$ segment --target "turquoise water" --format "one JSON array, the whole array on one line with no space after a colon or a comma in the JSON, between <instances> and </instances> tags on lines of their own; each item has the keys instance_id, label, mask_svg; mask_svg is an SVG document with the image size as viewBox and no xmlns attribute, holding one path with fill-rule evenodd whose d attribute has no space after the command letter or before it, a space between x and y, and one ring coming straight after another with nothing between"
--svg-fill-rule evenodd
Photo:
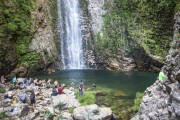
<instances>
[{"instance_id":1,"label":"turquoise water","mask_svg":"<svg viewBox=\"0 0 180 120\"><path fill-rule=\"evenodd\" d=\"M70 86L72 81L73 82L75 83L75 87L76 85L77 87L81 80L83 80L86 86L91 86L94 82L97 86L97 88L101 88L106 89L110 91L122 91L131 96L133 96L137 93L135 92L143 92L146 88L154 83L157 77L157 75L156 73L144 72L122 72L116 71L96 70L90 70L86 69L84 70L64 70L58 71L52 74L47 75L35 76L39 79L46 79L50 78L54 80L58 80L60 83L64 83L68 86Z\"/></svg>"}]
</instances>

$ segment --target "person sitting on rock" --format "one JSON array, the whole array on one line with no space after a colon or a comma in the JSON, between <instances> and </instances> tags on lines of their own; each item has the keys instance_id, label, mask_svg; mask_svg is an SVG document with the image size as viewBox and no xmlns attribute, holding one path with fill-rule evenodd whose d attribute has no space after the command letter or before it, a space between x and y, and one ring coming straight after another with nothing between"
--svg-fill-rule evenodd
<instances>
[{"instance_id":1,"label":"person sitting on rock","mask_svg":"<svg viewBox=\"0 0 180 120\"><path fill-rule=\"evenodd\" d=\"M63 92L64 87L59 84L58 90L58 94L62 94Z\"/></svg>"},{"instance_id":2,"label":"person sitting on rock","mask_svg":"<svg viewBox=\"0 0 180 120\"><path fill-rule=\"evenodd\" d=\"M38 82L37 80L37 84L40 88L42 85L42 81L40 79Z\"/></svg>"},{"instance_id":3,"label":"person sitting on rock","mask_svg":"<svg viewBox=\"0 0 180 120\"><path fill-rule=\"evenodd\" d=\"M22 103L26 103L26 93L24 91L21 97L21 101Z\"/></svg>"},{"instance_id":4,"label":"person sitting on rock","mask_svg":"<svg viewBox=\"0 0 180 120\"><path fill-rule=\"evenodd\" d=\"M29 78L28 81L28 85L31 85L33 83L33 79L31 78Z\"/></svg>"},{"instance_id":5,"label":"person sitting on rock","mask_svg":"<svg viewBox=\"0 0 180 120\"><path fill-rule=\"evenodd\" d=\"M57 96L58 94L57 87L54 87L52 91L52 95L51 93L52 96Z\"/></svg>"},{"instance_id":6,"label":"person sitting on rock","mask_svg":"<svg viewBox=\"0 0 180 120\"><path fill-rule=\"evenodd\" d=\"M42 94L42 89L40 87L38 90L39 94Z\"/></svg>"},{"instance_id":7,"label":"person sitting on rock","mask_svg":"<svg viewBox=\"0 0 180 120\"><path fill-rule=\"evenodd\" d=\"M13 106L14 105L16 105L18 100L17 99L14 95L12 101Z\"/></svg>"},{"instance_id":8,"label":"person sitting on rock","mask_svg":"<svg viewBox=\"0 0 180 120\"><path fill-rule=\"evenodd\" d=\"M54 85L56 87L58 87L58 82L59 81L55 80Z\"/></svg>"},{"instance_id":9,"label":"person sitting on rock","mask_svg":"<svg viewBox=\"0 0 180 120\"><path fill-rule=\"evenodd\" d=\"M44 80L42 80L42 87L45 88L46 88L46 81Z\"/></svg>"},{"instance_id":10,"label":"person sitting on rock","mask_svg":"<svg viewBox=\"0 0 180 120\"><path fill-rule=\"evenodd\" d=\"M12 99L14 94L12 90L10 90L7 92L8 93L4 95L4 99L8 98L11 99Z\"/></svg>"},{"instance_id":11,"label":"person sitting on rock","mask_svg":"<svg viewBox=\"0 0 180 120\"><path fill-rule=\"evenodd\" d=\"M14 96L12 100L11 108L10 106L9 112L13 112L16 107L17 102L17 98Z\"/></svg>"},{"instance_id":12,"label":"person sitting on rock","mask_svg":"<svg viewBox=\"0 0 180 120\"><path fill-rule=\"evenodd\" d=\"M21 86L22 89L25 89L27 87L26 83L23 82Z\"/></svg>"},{"instance_id":13,"label":"person sitting on rock","mask_svg":"<svg viewBox=\"0 0 180 120\"><path fill-rule=\"evenodd\" d=\"M24 78L22 82L22 83L27 84L27 78Z\"/></svg>"},{"instance_id":14,"label":"person sitting on rock","mask_svg":"<svg viewBox=\"0 0 180 120\"><path fill-rule=\"evenodd\" d=\"M34 81L34 85L37 86L38 80L36 78Z\"/></svg>"},{"instance_id":15,"label":"person sitting on rock","mask_svg":"<svg viewBox=\"0 0 180 120\"><path fill-rule=\"evenodd\" d=\"M46 84L46 89L49 89L51 85L51 83L50 85L51 79L48 79L47 83Z\"/></svg>"},{"instance_id":16,"label":"person sitting on rock","mask_svg":"<svg viewBox=\"0 0 180 120\"><path fill-rule=\"evenodd\" d=\"M1 76L1 83L5 85L6 81L7 80L3 77L5 76Z\"/></svg>"},{"instance_id":17,"label":"person sitting on rock","mask_svg":"<svg viewBox=\"0 0 180 120\"><path fill-rule=\"evenodd\" d=\"M159 72L158 80L163 81L166 77L165 73L165 69L163 67L160 73Z\"/></svg>"}]
</instances>

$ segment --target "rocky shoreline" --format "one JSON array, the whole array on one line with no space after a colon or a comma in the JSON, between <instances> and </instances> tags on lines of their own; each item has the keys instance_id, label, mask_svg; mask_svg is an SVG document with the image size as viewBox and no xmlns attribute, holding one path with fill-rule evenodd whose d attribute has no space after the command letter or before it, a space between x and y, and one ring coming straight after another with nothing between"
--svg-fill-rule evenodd
<instances>
[{"instance_id":1,"label":"rocky shoreline","mask_svg":"<svg viewBox=\"0 0 180 120\"><path fill-rule=\"evenodd\" d=\"M143 97L139 112L130 120L180 120L180 35L180 11L179 11L175 14L174 21L175 19L174 32L174 36L170 51L165 64L164 68L166 71L167 79L161 82L162 81L157 81L151 86L147 88L145 92L145 96Z\"/></svg>"},{"instance_id":2,"label":"rocky shoreline","mask_svg":"<svg viewBox=\"0 0 180 120\"><path fill-rule=\"evenodd\" d=\"M13 89L14 95L17 99L17 103L15 108L12 113L10 109L12 105L12 99L6 98L5 100L4 97L5 93L1 93L0 96L1 105L0 109L0 113L4 115L4 116L5 117L0 119L9 120L34 120L32 119L39 120L91 120L111 120L113 115L112 116L112 111L111 109L106 107L102 108L100 108L95 104L85 106L81 106L77 98L76 100L75 90L73 87L67 88L66 86L63 90L63 94L59 94L56 96L52 96L52 88L46 89L42 87L41 88L41 92L37 91L35 91L34 86L35 88L34 84L32 84L28 86L27 85L26 89ZM27 103L22 103L20 100L20 96L22 95L25 90L28 97L29 95L32 90L35 94L36 98L35 109L32 109L32 107L29 102L31 101L27 99ZM8 87L6 87L6 92L8 91Z\"/></svg>"}]
</instances>

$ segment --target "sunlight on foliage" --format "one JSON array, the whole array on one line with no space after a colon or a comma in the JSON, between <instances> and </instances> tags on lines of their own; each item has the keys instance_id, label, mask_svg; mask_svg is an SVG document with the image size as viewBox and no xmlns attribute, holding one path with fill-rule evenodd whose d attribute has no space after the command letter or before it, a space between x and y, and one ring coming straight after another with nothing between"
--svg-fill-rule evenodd
<instances>
[{"instance_id":1,"label":"sunlight on foliage","mask_svg":"<svg viewBox=\"0 0 180 120\"><path fill-rule=\"evenodd\" d=\"M134 99L134 103L133 108L132 106L133 111L137 112L139 110L142 99L144 95L144 93L138 92L136 94L136 98Z\"/></svg>"}]
</instances>

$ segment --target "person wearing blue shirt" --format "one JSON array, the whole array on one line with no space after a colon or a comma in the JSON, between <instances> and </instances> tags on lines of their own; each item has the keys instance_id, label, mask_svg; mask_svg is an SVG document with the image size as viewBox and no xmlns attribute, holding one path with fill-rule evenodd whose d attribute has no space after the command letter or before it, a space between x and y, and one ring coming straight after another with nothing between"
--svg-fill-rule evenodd
<instances>
[{"instance_id":1,"label":"person wearing blue shirt","mask_svg":"<svg viewBox=\"0 0 180 120\"><path fill-rule=\"evenodd\" d=\"M26 88L26 84L24 83L22 83L22 88Z\"/></svg>"},{"instance_id":2,"label":"person wearing blue shirt","mask_svg":"<svg viewBox=\"0 0 180 120\"><path fill-rule=\"evenodd\" d=\"M26 93L24 92L21 97L21 101L22 103L26 103Z\"/></svg>"},{"instance_id":3,"label":"person wearing blue shirt","mask_svg":"<svg viewBox=\"0 0 180 120\"><path fill-rule=\"evenodd\" d=\"M52 96L57 96L58 92L56 87L54 87L52 91L52 95L51 93Z\"/></svg>"},{"instance_id":4,"label":"person wearing blue shirt","mask_svg":"<svg viewBox=\"0 0 180 120\"><path fill-rule=\"evenodd\" d=\"M12 80L12 81L14 85L15 86L17 82L16 76L14 76Z\"/></svg>"}]
</instances>

